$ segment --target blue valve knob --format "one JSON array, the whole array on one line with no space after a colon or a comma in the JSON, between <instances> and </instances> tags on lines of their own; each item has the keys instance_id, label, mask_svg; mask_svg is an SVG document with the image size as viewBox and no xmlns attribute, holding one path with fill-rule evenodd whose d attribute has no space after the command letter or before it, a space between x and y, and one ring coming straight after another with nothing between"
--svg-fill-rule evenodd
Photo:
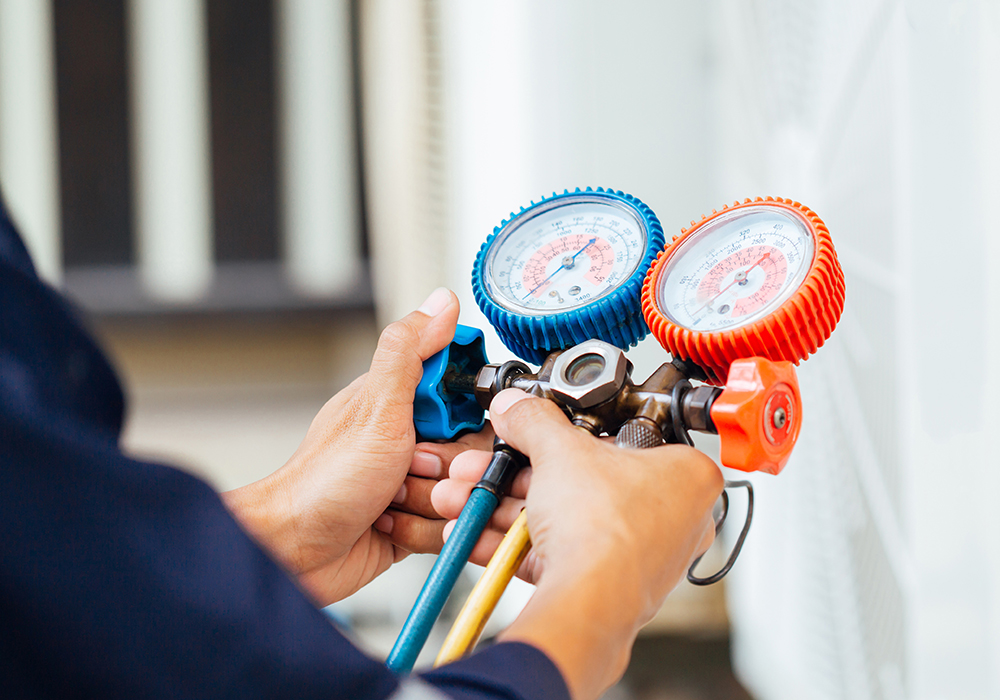
<instances>
[{"instance_id":1,"label":"blue valve knob","mask_svg":"<svg viewBox=\"0 0 1000 700\"><path fill-rule=\"evenodd\" d=\"M457 391L458 378L473 378L487 362L484 346L484 336L481 330L458 324L454 338L450 345L423 362L423 376L416 390L414 402L414 424L421 438L434 440L449 439L464 431L478 432L485 425L485 412L470 391Z\"/></svg>"}]
</instances>

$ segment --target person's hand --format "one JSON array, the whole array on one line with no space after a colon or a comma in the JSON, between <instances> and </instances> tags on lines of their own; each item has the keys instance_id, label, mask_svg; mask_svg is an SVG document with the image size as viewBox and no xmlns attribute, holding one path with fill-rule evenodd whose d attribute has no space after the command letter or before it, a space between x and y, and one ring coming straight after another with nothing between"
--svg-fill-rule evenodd
<instances>
[{"instance_id":1,"label":"person's hand","mask_svg":"<svg viewBox=\"0 0 1000 700\"><path fill-rule=\"evenodd\" d=\"M501 639L524 641L543 649L561 669L575 698L596 697L623 673L636 633L658 610L667 594L678 584L692 561L709 547L715 534L711 511L724 483L720 471L708 457L690 447L671 445L645 450L627 450L596 438L573 426L553 403L509 389L496 397L491 407L492 425L499 436L530 458L532 469L520 478L477 547L475 557L482 561L498 543L501 533L524 504L533 547L521 571L539 587L519 618L501 635ZM437 485L432 499L438 511L452 519L490 457L469 451L453 460L452 478Z\"/></svg>"},{"instance_id":2,"label":"person's hand","mask_svg":"<svg viewBox=\"0 0 1000 700\"><path fill-rule=\"evenodd\" d=\"M292 573L319 604L328 604L353 593L410 552L439 552L445 523L430 504L430 490L446 473L454 456L472 447L488 449L493 437L489 429L448 444L422 443L416 447L413 420L414 393L422 374L422 362L445 347L453 339L459 310L457 299L449 290L439 289L416 311L383 330L369 372L330 399L313 420L304 441L285 466L265 479L223 495L223 499L242 525Z\"/></svg>"}]
</instances>

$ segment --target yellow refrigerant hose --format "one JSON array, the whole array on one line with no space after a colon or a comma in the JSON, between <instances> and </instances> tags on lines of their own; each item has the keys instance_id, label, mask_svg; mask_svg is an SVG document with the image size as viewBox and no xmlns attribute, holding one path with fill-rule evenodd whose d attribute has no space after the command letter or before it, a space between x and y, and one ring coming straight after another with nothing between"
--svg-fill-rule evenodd
<instances>
[{"instance_id":1,"label":"yellow refrigerant hose","mask_svg":"<svg viewBox=\"0 0 1000 700\"><path fill-rule=\"evenodd\" d=\"M506 534L456 619L435 661L435 667L457 660L472 651L478 641L487 622L506 588L531 548L526 512L522 511Z\"/></svg>"}]
</instances>

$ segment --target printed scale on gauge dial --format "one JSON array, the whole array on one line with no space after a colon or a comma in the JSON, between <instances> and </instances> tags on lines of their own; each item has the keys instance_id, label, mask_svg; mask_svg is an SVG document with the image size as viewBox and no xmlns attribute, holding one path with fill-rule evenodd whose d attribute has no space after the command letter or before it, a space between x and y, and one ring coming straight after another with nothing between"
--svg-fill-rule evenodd
<instances>
[{"instance_id":1,"label":"printed scale on gauge dial","mask_svg":"<svg viewBox=\"0 0 1000 700\"><path fill-rule=\"evenodd\" d=\"M668 263L656 292L659 307L676 324L697 331L713 331L733 329L753 322L769 314L791 296L803 283L813 261L814 247L812 234L794 214L763 206L743 209L721 217L685 242Z\"/></svg>"},{"instance_id":2,"label":"printed scale on gauge dial","mask_svg":"<svg viewBox=\"0 0 1000 700\"><path fill-rule=\"evenodd\" d=\"M646 252L646 228L633 213L614 203L595 201L581 196L577 201L560 200L553 206L538 212L518 225L512 226L495 241L486 262L486 285L495 301L511 311L523 314L545 314L577 308L602 297L625 281L636 271Z\"/></svg>"}]
</instances>

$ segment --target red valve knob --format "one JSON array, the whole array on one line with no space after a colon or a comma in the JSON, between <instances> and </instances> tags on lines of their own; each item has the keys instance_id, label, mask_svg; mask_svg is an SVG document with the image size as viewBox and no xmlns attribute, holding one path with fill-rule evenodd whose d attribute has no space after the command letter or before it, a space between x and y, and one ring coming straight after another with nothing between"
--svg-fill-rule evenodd
<instances>
[{"instance_id":1,"label":"red valve knob","mask_svg":"<svg viewBox=\"0 0 1000 700\"><path fill-rule=\"evenodd\" d=\"M778 474L787 462L799 434L802 414L800 394L795 369L790 361L775 362L759 357L735 360L731 363L725 388L712 405L711 416L721 440L721 461L724 466L748 472L755 471Z\"/></svg>"}]
</instances>

